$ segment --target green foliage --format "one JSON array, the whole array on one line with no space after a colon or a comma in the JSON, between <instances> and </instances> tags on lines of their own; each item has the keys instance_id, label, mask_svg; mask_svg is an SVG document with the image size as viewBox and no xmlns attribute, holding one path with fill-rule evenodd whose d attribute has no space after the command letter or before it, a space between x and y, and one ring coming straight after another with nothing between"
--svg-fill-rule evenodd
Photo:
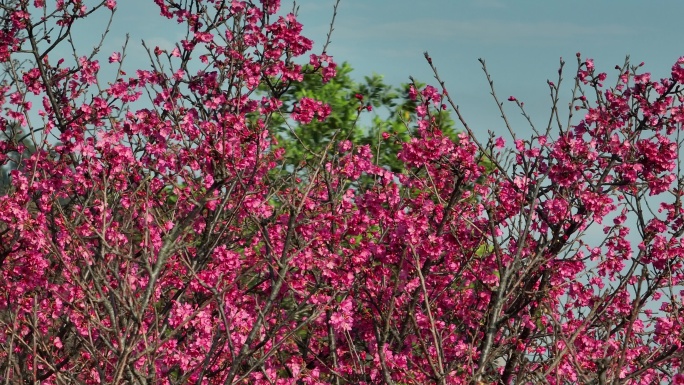
<instances>
[{"instance_id":1,"label":"green foliage","mask_svg":"<svg viewBox=\"0 0 684 385\"><path fill-rule=\"evenodd\" d=\"M37 150L29 135L17 122L7 124L0 129L0 142L5 142L7 149L16 149L16 151L10 151L4 155L6 156L0 164L0 195L6 194L11 187L10 172L15 169L19 168L22 160L28 157Z\"/></svg>"},{"instance_id":2,"label":"green foliage","mask_svg":"<svg viewBox=\"0 0 684 385\"><path fill-rule=\"evenodd\" d=\"M272 121L271 128L285 150L285 165L294 170L303 163L317 160L317 156L333 141L333 145L343 140L349 140L355 145L369 145L376 159L377 164L396 172L403 172L403 167L396 157L402 143L410 140L416 120L415 113L418 102L408 99L408 83L396 88L385 83L382 76L375 74L364 77L364 81L360 83L354 81L351 76L353 70L347 62L337 68L337 75L328 83L322 85L319 74L306 74L302 82L293 82L281 98L285 111L291 111L295 102L305 96L331 105L331 114L323 123L315 120L308 124L296 125L281 116ZM452 139L456 141L456 133L453 119L444 111L436 118L439 129ZM389 133L390 139L383 139L382 133ZM361 101L356 95L362 96ZM415 86L422 87L423 83Z\"/></svg>"}]
</instances>

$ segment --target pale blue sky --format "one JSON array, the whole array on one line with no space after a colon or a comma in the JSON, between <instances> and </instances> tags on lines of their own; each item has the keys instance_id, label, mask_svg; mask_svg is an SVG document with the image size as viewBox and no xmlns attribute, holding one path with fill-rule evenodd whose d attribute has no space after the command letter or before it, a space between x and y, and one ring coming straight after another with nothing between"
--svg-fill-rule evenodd
<instances>
[{"instance_id":1,"label":"pale blue sky","mask_svg":"<svg viewBox=\"0 0 684 385\"><path fill-rule=\"evenodd\" d=\"M560 56L566 60L565 95L570 95L571 76L576 68L575 52L595 59L596 67L612 76L614 65L624 63L625 56L629 54L635 63L646 62L645 69L658 78L667 76L672 65L684 52L681 16L684 12L684 1L559 1L527 0L513 1L491 0L436 0L424 1L392 0L341 0L329 53L340 61L350 61L359 77L374 72L385 75L387 81L394 84L408 81L409 74L424 82L432 82L432 72L423 57L423 51L429 51L449 89L471 125L480 130L494 129L498 134L502 125L477 59L484 58L494 79L498 96L504 100L512 94L524 101L536 124L543 125L547 122L550 101L546 79L556 80ZM321 43L327 30L334 0L298 0L304 31ZM507 110L520 130L528 131L512 103L508 103ZM616 78L610 76L608 85Z\"/></svg>"},{"instance_id":2,"label":"pale blue sky","mask_svg":"<svg viewBox=\"0 0 684 385\"><path fill-rule=\"evenodd\" d=\"M567 60L564 95L569 95L571 76L576 67L575 52L594 59L598 69L609 73L609 85L614 79L614 65L623 63L628 53L635 63L646 62L645 69L658 78L668 75L670 67L684 51L681 17L684 13L684 2L671 0L569 1L525 0L513 1L491 0L341 0L329 51L338 62L347 61L355 68L354 76L359 79L374 72L383 75L390 84L407 83L409 74L422 82L434 83L430 69L423 57L423 51L429 51L449 89L471 126L484 133L489 129L504 135L495 104L491 100L485 79L477 59L484 58L494 79L498 95L503 99L513 94L524 102L537 125L546 125L550 105L547 79L555 80L560 56ZM185 32L174 27L175 22L160 18L157 6L150 0L120 0L110 35L104 46L102 64L111 52L119 49L126 31L130 36L127 69L146 66L146 56L139 45L142 38L151 46L168 47ZM320 52L332 15L334 0L299 0L297 4L305 35L316 42L315 51ZM94 33L81 35L82 45L92 46L104 26L102 17L84 21L83 29ZM507 103L507 111L520 133L529 132L513 104ZM292 9L292 1L282 0L283 11Z\"/></svg>"}]
</instances>

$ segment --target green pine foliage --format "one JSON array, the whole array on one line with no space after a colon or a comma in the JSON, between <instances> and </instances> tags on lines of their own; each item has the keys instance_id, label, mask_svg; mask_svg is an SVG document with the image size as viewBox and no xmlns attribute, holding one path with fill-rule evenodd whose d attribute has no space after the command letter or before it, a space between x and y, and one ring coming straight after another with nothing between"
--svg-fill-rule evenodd
<instances>
[{"instance_id":1,"label":"green pine foliage","mask_svg":"<svg viewBox=\"0 0 684 385\"><path fill-rule=\"evenodd\" d=\"M321 101L331 106L331 114L323 123L315 120L308 124L297 125L281 116L271 122L272 131L276 134L280 145L285 149L285 165L289 172L317 161L328 145L334 146L341 141L349 140L355 145L369 145L376 159L377 164L395 172L403 172L403 167L397 156L403 142L409 141L415 128L415 112L418 102L408 99L408 83L396 88L385 83L382 76L376 74L365 76L362 82L355 82L351 75L353 69L347 62L337 68L337 76L325 84L321 84L319 75L310 69L301 82L293 82L282 96L283 111L291 111L295 102L304 97ZM439 129L453 140L457 138L454 122L448 112L444 111L436 118ZM389 139L383 139L383 133L389 133ZM418 88L424 84L415 84Z\"/></svg>"},{"instance_id":2,"label":"green pine foliage","mask_svg":"<svg viewBox=\"0 0 684 385\"><path fill-rule=\"evenodd\" d=\"M11 187L11 181L10 174L12 170L20 168L22 161L28 157L36 151L36 148L28 133L16 122L2 124L0 131L0 142L3 142L6 153L0 163L0 196L8 193Z\"/></svg>"}]
</instances>

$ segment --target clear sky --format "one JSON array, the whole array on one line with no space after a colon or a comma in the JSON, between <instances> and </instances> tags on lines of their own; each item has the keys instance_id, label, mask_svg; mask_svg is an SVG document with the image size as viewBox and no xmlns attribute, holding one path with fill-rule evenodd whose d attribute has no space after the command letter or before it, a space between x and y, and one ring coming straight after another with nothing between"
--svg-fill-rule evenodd
<instances>
[{"instance_id":1,"label":"clear sky","mask_svg":"<svg viewBox=\"0 0 684 385\"><path fill-rule=\"evenodd\" d=\"M489 94L486 81L477 59L484 58L495 82L498 95L503 99L513 94L524 102L535 123L541 126L546 124L550 103L547 79L555 80L560 57L566 58L566 82L561 95L565 95L564 106L569 101L571 76L576 68L575 52L594 59L598 69L609 73L609 85L615 78L613 68L631 54L633 63L646 62L645 69L658 78L667 76L672 65L679 56L684 56L684 46L681 17L684 13L684 1L678 0L594 0L558 1L535 0L341 0L329 52L339 62L348 61L355 70L354 76L359 79L374 72L383 75L389 84L407 83L409 74L421 82L433 83L431 71L423 57L423 52L428 51L471 126L484 134L489 129L504 135L498 112ZM160 18L157 6L150 0L120 0L110 34L103 48L103 65L109 53L120 49L125 33L131 34L126 68L146 66L146 55L139 44L142 38L151 46L169 47L172 41L182 38L184 30L174 29L174 22ZM304 26L304 35L314 40L319 53L329 26L335 0L298 0L300 20ZM93 18L84 22L93 35L83 35L83 46L95 45L106 20ZM507 111L520 133L529 132L513 103L506 103ZM283 11L292 10L292 1L282 0Z\"/></svg>"},{"instance_id":2,"label":"clear sky","mask_svg":"<svg viewBox=\"0 0 684 385\"><path fill-rule=\"evenodd\" d=\"M432 74L423 56L424 50L429 52L456 103L460 105L470 125L484 131L491 129L503 134L496 107L489 94L486 81L477 58L484 58L494 79L498 97L505 99L512 94L524 101L535 122L543 126L547 122L550 100L546 79L556 80L560 56L566 60L566 81L564 106L569 102L572 76L576 67L576 52L581 52L583 57L595 58L596 68L609 74L609 85L615 77L614 65L623 63L628 54L634 63L646 62L645 69L658 78L666 76L677 58L684 55L682 20L684 1L648 1L626 0L613 1L483 0L341 0L329 51L337 60L350 62L359 77L374 72L384 75L391 84L407 83L409 75L428 83L432 82ZM300 13L305 32L318 42L323 40L327 30L334 0L299 0ZM512 103L507 103L507 113L512 117L520 115ZM517 126L526 132L526 124L520 119L514 119Z\"/></svg>"}]
</instances>

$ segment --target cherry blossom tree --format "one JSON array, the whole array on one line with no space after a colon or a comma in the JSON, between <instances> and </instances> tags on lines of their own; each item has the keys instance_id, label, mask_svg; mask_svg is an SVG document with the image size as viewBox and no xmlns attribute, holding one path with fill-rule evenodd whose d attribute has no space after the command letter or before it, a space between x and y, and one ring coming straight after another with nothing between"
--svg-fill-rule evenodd
<instances>
[{"instance_id":1,"label":"cherry blossom tree","mask_svg":"<svg viewBox=\"0 0 684 385\"><path fill-rule=\"evenodd\" d=\"M83 18L116 11L116 1L45 0L6 0L0 6L0 60L3 64L0 163L10 166L9 187L0 197L0 375L3 383L268 384L613 384L682 383L682 262L684 255L680 156L684 93L684 57L674 64L669 78L656 80L629 63L616 67L614 85L607 87L608 76L578 54L567 114L560 97L564 61L555 82L548 81L553 104L547 125L527 137L510 125L483 61L483 67L508 134L481 141L466 122L428 55L437 82L432 86L410 85L406 96L417 106L403 121L405 131L384 130L375 146L350 140L334 126L324 146L314 147L295 171L285 168L287 139L282 128L326 123L331 106L304 94L291 102L283 96L309 75L326 84L336 75L336 64L327 52L311 53L312 41L304 36L295 14L280 11L280 1L154 0L166 22L184 25L188 34L171 49L148 47L150 66L125 73L126 47L100 58L99 47L88 53L73 48L73 58L56 57L57 47L70 46ZM441 116L450 107L458 118L460 134L454 139L440 130ZM400 167L383 167L376 152L394 148ZM10 140L19 126L25 133L21 140ZM525 116L524 103L509 97Z\"/></svg>"}]
</instances>

